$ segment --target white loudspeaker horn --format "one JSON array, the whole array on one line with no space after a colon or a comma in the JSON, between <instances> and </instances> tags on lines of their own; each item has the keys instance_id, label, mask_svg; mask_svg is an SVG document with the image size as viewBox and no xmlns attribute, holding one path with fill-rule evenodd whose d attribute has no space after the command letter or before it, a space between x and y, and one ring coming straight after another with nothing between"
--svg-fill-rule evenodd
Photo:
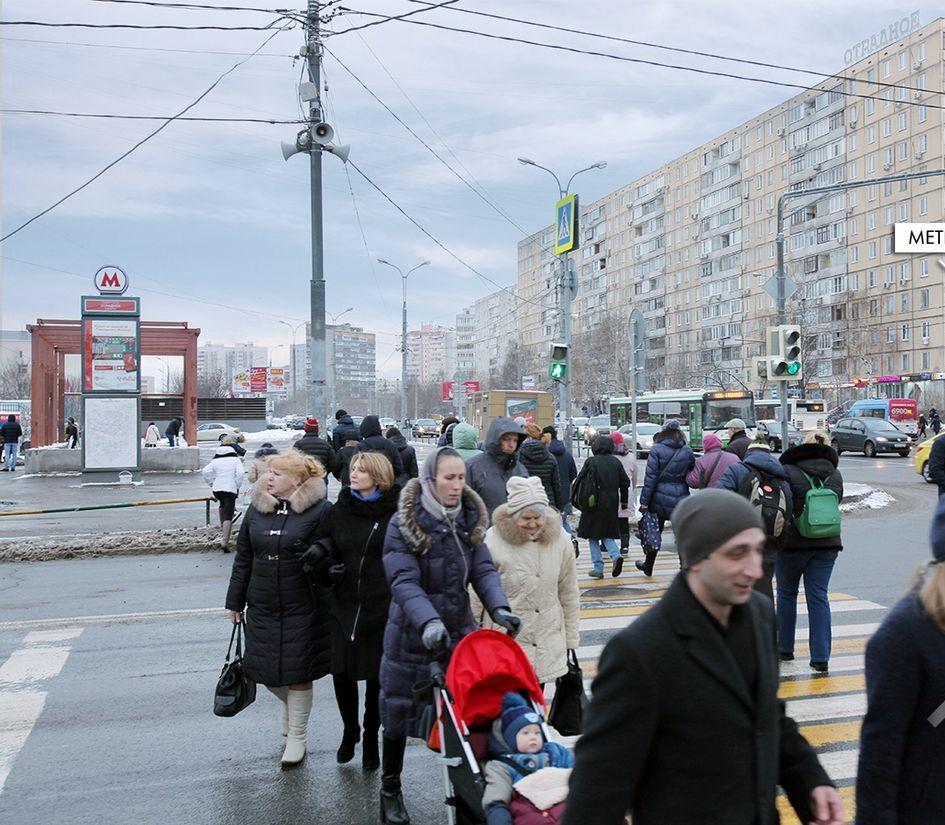
<instances>
[{"instance_id":1,"label":"white loudspeaker horn","mask_svg":"<svg viewBox=\"0 0 945 825\"><path fill-rule=\"evenodd\" d=\"M314 142L320 145L324 146L330 143L334 135L334 130L327 122L319 122L312 128L312 134Z\"/></svg>"},{"instance_id":2,"label":"white loudspeaker horn","mask_svg":"<svg viewBox=\"0 0 945 825\"><path fill-rule=\"evenodd\" d=\"M282 140L281 145L282 153L285 161L288 161L293 155L302 151L298 146L296 142L289 143Z\"/></svg>"},{"instance_id":3,"label":"white loudspeaker horn","mask_svg":"<svg viewBox=\"0 0 945 825\"><path fill-rule=\"evenodd\" d=\"M324 147L324 150L333 154L340 159L343 163L347 162L350 152L350 145L345 144L341 145L329 145Z\"/></svg>"}]
</instances>

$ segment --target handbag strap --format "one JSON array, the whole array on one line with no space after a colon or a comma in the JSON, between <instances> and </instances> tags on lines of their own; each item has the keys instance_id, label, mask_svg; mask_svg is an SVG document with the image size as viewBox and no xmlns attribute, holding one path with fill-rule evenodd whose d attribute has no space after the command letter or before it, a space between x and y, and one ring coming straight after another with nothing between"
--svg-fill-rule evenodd
<instances>
[{"instance_id":1,"label":"handbag strap","mask_svg":"<svg viewBox=\"0 0 945 825\"><path fill-rule=\"evenodd\" d=\"M658 485L662 478L672 465L673 463L678 457L681 450L681 446L674 454L673 456L660 473L656 481L654 486Z\"/></svg>"},{"instance_id":2,"label":"handbag strap","mask_svg":"<svg viewBox=\"0 0 945 825\"><path fill-rule=\"evenodd\" d=\"M721 449L708 473L708 477L711 481L712 476L720 461L722 454ZM705 470L704 465L700 472L700 489L705 489Z\"/></svg>"},{"instance_id":3,"label":"handbag strap","mask_svg":"<svg viewBox=\"0 0 945 825\"><path fill-rule=\"evenodd\" d=\"M241 642L243 621L234 623L230 641L225 660L227 664L230 660L234 639L236 643L236 660L240 659L242 656L242 647Z\"/></svg>"}]
</instances>

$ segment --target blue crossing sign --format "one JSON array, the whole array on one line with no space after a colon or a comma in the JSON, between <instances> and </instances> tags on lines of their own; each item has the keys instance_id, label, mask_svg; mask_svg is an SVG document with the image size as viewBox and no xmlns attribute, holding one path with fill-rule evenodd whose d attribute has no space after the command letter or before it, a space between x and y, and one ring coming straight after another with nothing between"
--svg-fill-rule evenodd
<instances>
[{"instance_id":1,"label":"blue crossing sign","mask_svg":"<svg viewBox=\"0 0 945 825\"><path fill-rule=\"evenodd\" d=\"M555 233L555 253L561 255L579 248L579 207L578 196L574 194L560 199L556 204Z\"/></svg>"}]
</instances>

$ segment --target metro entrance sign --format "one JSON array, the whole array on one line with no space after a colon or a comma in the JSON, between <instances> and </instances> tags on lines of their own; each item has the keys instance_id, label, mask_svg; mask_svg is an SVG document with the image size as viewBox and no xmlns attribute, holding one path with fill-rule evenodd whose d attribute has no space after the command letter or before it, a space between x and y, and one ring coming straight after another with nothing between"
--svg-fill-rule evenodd
<instances>
[{"instance_id":1,"label":"metro entrance sign","mask_svg":"<svg viewBox=\"0 0 945 825\"><path fill-rule=\"evenodd\" d=\"M119 295L124 293L128 287L128 279L126 274L118 267L114 266L103 266L96 273L94 279L95 286L100 294L106 294Z\"/></svg>"}]
</instances>

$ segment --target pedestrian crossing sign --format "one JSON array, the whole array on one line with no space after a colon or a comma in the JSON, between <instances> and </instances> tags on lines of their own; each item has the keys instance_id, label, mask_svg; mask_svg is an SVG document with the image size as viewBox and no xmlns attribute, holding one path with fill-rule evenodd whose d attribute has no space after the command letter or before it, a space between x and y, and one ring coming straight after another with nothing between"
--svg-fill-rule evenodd
<instances>
[{"instance_id":1,"label":"pedestrian crossing sign","mask_svg":"<svg viewBox=\"0 0 945 825\"><path fill-rule=\"evenodd\" d=\"M579 224L578 217L579 211L578 196L574 194L565 197L556 202L555 235L555 254L563 254L579 248Z\"/></svg>"}]
</instances>

